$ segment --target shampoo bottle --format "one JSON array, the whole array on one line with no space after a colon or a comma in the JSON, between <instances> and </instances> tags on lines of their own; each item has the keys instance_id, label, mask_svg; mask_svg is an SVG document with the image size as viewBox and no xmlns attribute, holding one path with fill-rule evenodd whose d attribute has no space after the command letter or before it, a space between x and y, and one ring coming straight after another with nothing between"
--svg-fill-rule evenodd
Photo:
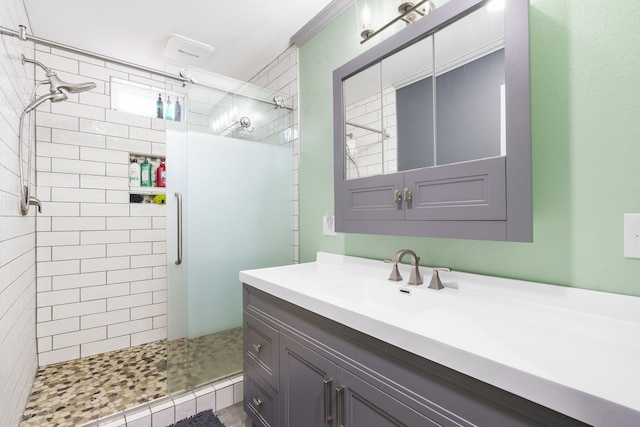
<instances>
[{"instance_id":1,"label":"shampoo bottle","mask_svg":"<svg viewBox=\"0 0 640 427\"><path fill-rule=\"evenodd\" d=\"M180 122L181 120L181 106L177 97L176 100L174 108L174 121Z\"/></svg>"},{"instance_id":2,"label":"shampoo bottle","mask_svg":"<svg viewBox=\"0 0 640 427\"><path fill-rule=\"evenodd\" d=\"M141 179L140 177L141 186L147 187L151 187L152 185L151 172L152 166L148 161L146 157L145 158L145 159L143 163L142 163L140 167L141 173Z\"/></svg>"},{"instance_id":3,"label":"shampoo bottle","mask_svg":"<svg viewBox=\"0 0 640 427\"><path fill-rule=\"evenodd\" d=\"M157 110L157 118L161 119L163 118L164 110L163 103L161 98L161 94L159 94L158 97L156 104Z\"/></svg>"},{"instance_id":4,"label":"shampoo bottle","mask_svg":"<svg viewBox=\"0 0 640 427\"><path fill-rule=\"evenodd\" d=\"M161 162L159 166L157 167L156 172L156 183L157 187L166 187L166 171L165 160L161 158Z\"/></svg>"},{"instance_id":5,"label":"shampoo bottle","mask_svg":"<svg viewBox=\"0 0 640 427\"><path fill-rule=\"evenodd\" d=\"M140 186L141 170L140 165L138 164L136 159L132 159L132 163L130 164L129 171L129 183L130 187L136 187Z\"/></svg>"},{"instance_id":6,"label":"shampoo bottle","mask_svg":"<svg viewBox=\"0 0 640 427\"><path fill-rule=\"evenodd\" d=\"M169 96L167 96L167 98L165 108L165 119L168 120L173 120L173 113L171 101Z\"/></svg>"}]
</instances>

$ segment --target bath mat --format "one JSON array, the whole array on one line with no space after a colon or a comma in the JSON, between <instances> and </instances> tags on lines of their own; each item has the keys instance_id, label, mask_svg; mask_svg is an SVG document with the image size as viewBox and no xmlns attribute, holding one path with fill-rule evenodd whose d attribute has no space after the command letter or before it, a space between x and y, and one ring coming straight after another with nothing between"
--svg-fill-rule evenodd
<instances>
[{"instance_id":1,"label":"bath mat","mask_svg":"<svg viewBox=\"0 0 640 427\"><path fill-rule=\"evenodd\" d=\"M225 427L224 425L218 418L211 410L207 410L185 419L179 421L168 427Z\"/></svg>"}]
</instances>

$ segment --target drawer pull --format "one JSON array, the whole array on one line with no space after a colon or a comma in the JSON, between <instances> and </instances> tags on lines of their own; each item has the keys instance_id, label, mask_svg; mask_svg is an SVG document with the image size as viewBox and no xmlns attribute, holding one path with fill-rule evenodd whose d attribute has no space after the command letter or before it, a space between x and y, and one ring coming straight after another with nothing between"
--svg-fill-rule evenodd
<instances>
[{"instance_id":1,"label":"drawer pull","mask_svg":"<svg viewBox=\"0 0 640 427\"><path fill-rule=\"evenodd\" d=\"M345 386L340 386L335 389L336 403L336 422L338 427L345 427L343 423L342 422L342 400L344 393Z\"/></svg>"},{"instance_id":2,"label":"drawer pull","mask_svg":"<svg viewBox=\"0 0 640 427\"><path fill-rule=\"evenodd\" d=\"M257 408L258 408L262 405L263 401L262 403L261 399L253 397L255 398L252 399L253 405Z\"/></svg>"},{"instance_id":3,"label":"drawer pull","mask_svg":"<svg viewBox=\"0 0 640 427\"><path fill-rule=\"evenodd\" d=\"M256 353L259 353L262 347L260 344L253 344L253 348Z\"/></svg>"},{"instance_id":4,"label":"drawer pull","mask_svg":"<svg viewBox=\"0 0 640 427\"><path fill-rule=\"evenodd\" d=\"M330 391L332 383L332 379L324 379L324 424L331 425L333 419L331 415L330 398Z\"/></svg>"}]
</instances>

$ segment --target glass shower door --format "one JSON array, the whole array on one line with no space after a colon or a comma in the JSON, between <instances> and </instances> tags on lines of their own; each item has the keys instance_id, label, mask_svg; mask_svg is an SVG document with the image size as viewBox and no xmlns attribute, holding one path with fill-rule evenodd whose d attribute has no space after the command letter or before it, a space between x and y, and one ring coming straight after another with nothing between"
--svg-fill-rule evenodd
<instances>
[{"instance_id":1,"label":"glass shower door","mask_svg":"<svg viewBox=\"0 0 640 427\"><path fill-rule=\"evenodd\" d=\"M237 277L240 270L287 264L292 263L292 152L289 145L280 146L196 132L177 132L167 131L168 204L168 237L176 239L175 248L169 248L168 289L169 329L169 392L181 390L229 376L242 371L242 286ZM177 225L178 199L174 193L182 194L182 237L183 259L180 265L173 263L171 258L177 258L177 231L172 229L172 222ZM175 182L176 188L168 182Z\"/></svg>"}]
</instances>

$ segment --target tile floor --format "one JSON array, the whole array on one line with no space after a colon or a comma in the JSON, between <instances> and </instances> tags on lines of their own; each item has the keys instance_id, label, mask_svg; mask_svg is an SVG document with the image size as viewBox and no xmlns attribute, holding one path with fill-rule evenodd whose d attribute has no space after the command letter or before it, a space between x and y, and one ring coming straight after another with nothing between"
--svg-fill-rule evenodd
<instances>
[{"instance_id":1,"label":"tile floor","mask_svg":"<svg viewBox=\"0 0 640 427\"><path fill-rule=\"evenodd\" d=\"M29 401L26 406L20 427L67 427L76 426L165 396L180 389L192 388L197 385L239 373L242 365L242 332L241 327L228 331L178 343L164 340L112 352L42 367L37 372Z\"/></svg>"},{"instance_id":2,"label":"tile floor","mask_svg":"<svg viewBox=\"0 0 640 427\"><path fill-rule=\"evenodd\" d=\"M225 426L226 427L252 427L252 423L251 419L244 411L242 402L233 405L227 408L214 412Z\"/></svg>"},{"instance_id":3,"label":"tile floor","mask_svg":"<svg viewBox=\"0 0 640 427\"><path fill-rule=\"evenodd\" d=\"M172 393L193 388L201 384L218 380L242 372L242 327L224 331L195 338L170 341L167 346L168 362L168 392Z\"/></svg>"}]
</instances>

